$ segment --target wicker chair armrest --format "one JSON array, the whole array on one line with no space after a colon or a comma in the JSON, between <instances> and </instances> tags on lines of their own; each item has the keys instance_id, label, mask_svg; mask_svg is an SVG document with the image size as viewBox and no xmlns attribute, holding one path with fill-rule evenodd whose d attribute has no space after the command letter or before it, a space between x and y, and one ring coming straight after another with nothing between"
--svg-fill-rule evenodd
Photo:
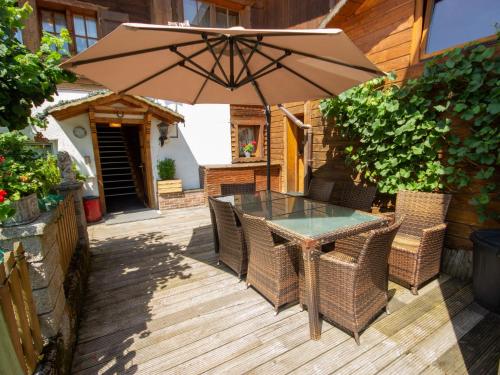
<instances>
[{"instance_id":1,"label":"wicker chair armrest","mask_svg":"<svg viewBox=\"0 0 500 375\"><path fill-rule=\"evenodd\" d=\"M300 250L300 246L295 242L293 241L289 242L275 245L274 248L275 251L288 251L291 249L293 249Z\"/></svg>"},{"instance_id":2,"label":"wicker chair armrest","mask_svg":"<svg viewBox=\"0 0 500 375\"><path fill-rule=\"evenodd\" d=\"M367 239L368 233L369 232L363 232L365 233L360 233L356 235L350 236L336 241L335 244L335 250L340 251L345 250L343 249L349 250L354 248L360 251Z\"/></svg>"},{"instance_id":3,"label":"wicker chair armrest","mask_svg":"<svg viewBox=\"0 0 500 375\"><path fill-rule=\"evenodd\" d=\"M338 267L340 272L342 272L342 270L350 271L351 272L358 267L358 264L344 261L332 257L327 254L325 254L320 256L320 260L321 262L325 261L328 262L336 267Z\"/></svg>"},{"instance_id":4,"label":"wicker chair armrest","mask_svg":"<svg viewBox=\"0 0 500 375\"><path fill-rule=\"evenodd\" d=\"M388 225L390 225L394 223L396 219L396 215L395 212L384 212L382 213L378 213L377 215L382 217L385 218L389 219L389 221Z\"/></svg>"},{"instance_id":5,"label":"wicker chair armrest","mask_svg":"<svg viewBox=\"0 0 500 375\"><path fill-rule=\"evenodd\" d=\"M440 251L443 243L446 230L447 224L444 223L428 228L427 228L422 231L422 238L420 244L420 251L426 252L427 249L432 249L436 248Z\"/></svg>"}]
</instances>

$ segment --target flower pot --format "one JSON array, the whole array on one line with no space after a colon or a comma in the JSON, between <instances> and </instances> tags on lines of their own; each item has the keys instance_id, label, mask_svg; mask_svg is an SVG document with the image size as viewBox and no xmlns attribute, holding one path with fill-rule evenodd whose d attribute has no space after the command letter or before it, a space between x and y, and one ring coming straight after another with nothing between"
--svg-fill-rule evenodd
<instances>
[{"instance_id":1,"label":"flower pot","mask_svg":"<svg viewBox=\"0 0 500 375\"><path fill-rule=\"evenodd\" d=\"M251 157L251 153L246 151L244 151L244 154L246 158L250 158Z\"/></svg>"},{"instance_id":2,"label":"flower pot","mask_svg":"<svg viewBox=\"0 0 500 375\"><path fill-rule=\"evenodd\" d=\"M7 227L16 226L30 223L35 220L40 216L40 212L38 204L37 193L32 194L24 197L17 201L11 202L16 211L13 217L8 219L2 223L2 226Z\"/></svg>"}]
</instances>

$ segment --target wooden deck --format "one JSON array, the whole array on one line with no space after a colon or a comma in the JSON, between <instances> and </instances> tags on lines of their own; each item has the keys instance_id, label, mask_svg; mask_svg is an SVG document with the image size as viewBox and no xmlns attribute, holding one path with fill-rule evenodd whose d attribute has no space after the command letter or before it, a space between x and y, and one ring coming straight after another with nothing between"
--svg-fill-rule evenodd
<instances>
[{"instance_id":1,"label":"wooden deck","mask_svg":"<svg viewBox=\"0 0 500 375\"><path fill-rule=\"evenodd\" d=\"M470 284L444 276L424 287L417 298L396 284L390 284L390 316L383 315L361 335L361 346L357 346L352 338L324 321L321 341L309 341L308 316L297 305L284 309L276 317L271 305L252 289L248 289L225 266L216 266L208 208L195 208L171 211L158 219L112 225L100 224L89 228L92 240L92 268L84 314L72 368L75 374L194 374L203 373L308 374L312 373L407 374L498 374L500 353L500 317L474 304Z\"/></svg>"}]
</instances>

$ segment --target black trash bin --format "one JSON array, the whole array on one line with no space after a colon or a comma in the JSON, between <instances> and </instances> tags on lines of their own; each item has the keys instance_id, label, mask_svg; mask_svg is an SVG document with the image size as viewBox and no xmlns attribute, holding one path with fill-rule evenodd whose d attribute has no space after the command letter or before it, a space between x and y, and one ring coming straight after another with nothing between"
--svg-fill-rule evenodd
<instances>
[{"instance_id":1,"label":"black trash bin","mask_svg":"<svg viewBox=\"0 0 500 375\"><path fill-rule=\"evenodd\" d=\"M500 312L500 229L488 229L484 230L479 230L472 233L470 238L474 244L473 263L473 289L475 299L483 306L495 312Z\"/></svg>"}]
</instances>

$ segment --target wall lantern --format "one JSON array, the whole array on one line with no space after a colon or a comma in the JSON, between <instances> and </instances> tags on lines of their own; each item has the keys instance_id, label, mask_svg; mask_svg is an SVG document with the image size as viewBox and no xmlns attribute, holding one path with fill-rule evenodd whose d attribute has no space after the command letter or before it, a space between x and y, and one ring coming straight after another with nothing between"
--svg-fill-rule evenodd
<instances>
[{"instance_id":1,"label":"wall lantern","mask_svg":"<svg viewBox=\"0 0 500 375\"><path fill-rule=\"evenodd\" d=\"M158 129L160 134L159 139L161 147L163 146L165 142L168 138L168 124L164 122L160 122L158 125Z\"/></svg>"}]
</instances>

